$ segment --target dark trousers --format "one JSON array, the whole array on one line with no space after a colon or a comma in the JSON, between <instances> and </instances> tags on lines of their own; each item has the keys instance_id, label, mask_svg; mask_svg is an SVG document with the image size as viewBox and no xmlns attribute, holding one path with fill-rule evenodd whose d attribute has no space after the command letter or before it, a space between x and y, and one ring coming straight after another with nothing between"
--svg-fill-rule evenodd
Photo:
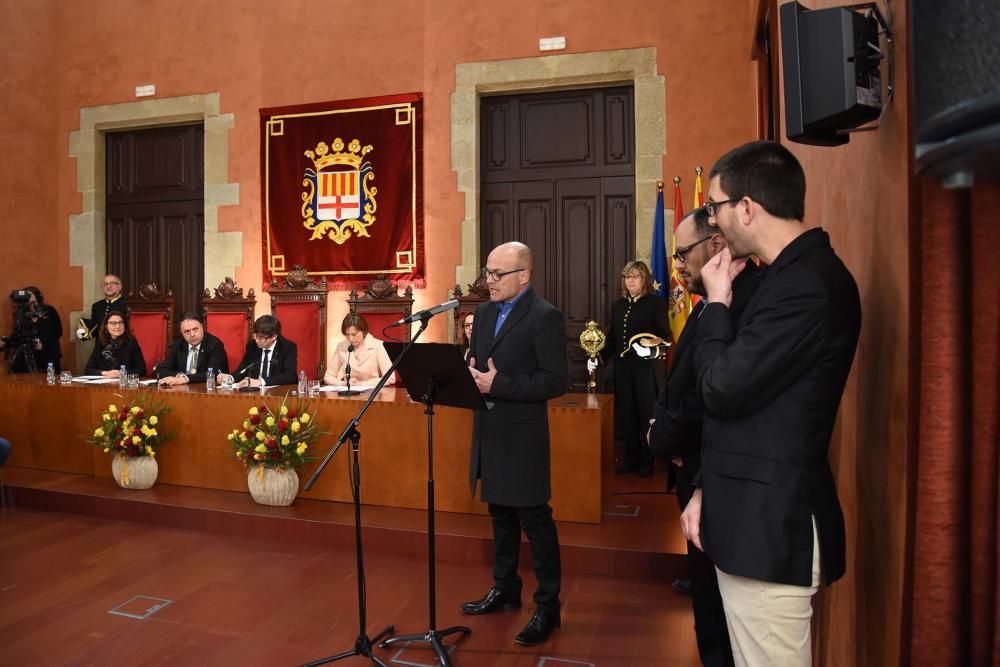
<instances>
[{"instance_id":1,"label":"dark trousers","mask_svg":"<svg viewBox=\"0 0 1000 667\"><path fill-rule=\"evenodd\" d=\"M517 571L522 529L527 536L531 547L533 569L538 582L533 598L536 605L546 611L558 611L560 606L559 596L561 583L561 564L558 538L555 524L552 518L552 509L548 504L529 507L514 507L489 503L488 508L492 518L495 546L495 557L493 575L496 588L506 593L521 595L522 580Z\"/></svg>"},{"instance_id":2,"label":"dark trousers","mask_svg":"<svg viewBox=\"0 0 1000 667\"><path fill-rule=\"evenodd\" d=\"M709 667L732 667L734 663L723 604L719 588L715 566L706 554L689 541L687 547L689 574L692 584L692 599L697 643L702 663ZM679 504L683 511L693 495L695 488L692 482L693 474L699 466L698 461L688 458L684 467L677 469L677 487Z\"/></svg>"},{"instance_id":3,"label":"dark trousers","mask_svg":"<svg viewBox=\"0 0 1000 667\"><path fill-rule=\"evenodd\" d=\"M656 373L662 371L663 365L658 361L647 361L629 353L625 358L615 358L614 374L615 408L616 415L621 415L621 424L625 439L625 459L627 464L639 465L644 463L652 466L653 458L646 438L658 392Z\"/></svg>"}]
</instances>

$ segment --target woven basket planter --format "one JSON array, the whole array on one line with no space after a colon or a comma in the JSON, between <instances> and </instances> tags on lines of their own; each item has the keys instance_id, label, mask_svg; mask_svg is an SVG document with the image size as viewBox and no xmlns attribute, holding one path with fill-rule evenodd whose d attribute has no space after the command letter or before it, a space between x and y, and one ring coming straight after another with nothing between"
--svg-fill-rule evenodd
<instances>
[{"instance_id":1,"label":"woven basket planter","mask_svg":"<svg viewBox=\"0 0 1000 667\"><path fill-rule=\"evenodd\" d=\"M115 481L123 488L136 490L149 489L155 484L158 473L158 465L156 459L148 456L138 457L131 457L116 455L112 461L112 471Z\"/></svg>"},{"instance_id":2,"label":"woven basket planter","mask_svg":"<svg viewBox=\"0 0 1000 667\"><path fill-rule=\"evenodd\" d=\"M248 472L248 486L251 496L258 504L274 506L288 506L293 502L297 495L299 484L298 474L293 470L282 470L261 466L257 466Z\"/></svg>"}]
</instances>

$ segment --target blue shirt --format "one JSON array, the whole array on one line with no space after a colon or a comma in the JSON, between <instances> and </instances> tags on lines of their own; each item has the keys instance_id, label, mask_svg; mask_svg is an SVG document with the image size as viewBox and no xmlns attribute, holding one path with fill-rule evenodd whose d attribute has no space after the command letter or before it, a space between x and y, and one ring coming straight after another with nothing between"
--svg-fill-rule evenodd
<instances>
[{"instance_id":1,"label":"blue shirt","mask_svg":"<svg viewBox=\"0 0 1000 667\"><path fill-rule=\"evenodd\" d=\"M526 292L527 288L509 301L505 301L497 302L498 310L498 315L495 327L494 335L497 335L503 324L517 302Z\"/></svg>"}]
</instances>

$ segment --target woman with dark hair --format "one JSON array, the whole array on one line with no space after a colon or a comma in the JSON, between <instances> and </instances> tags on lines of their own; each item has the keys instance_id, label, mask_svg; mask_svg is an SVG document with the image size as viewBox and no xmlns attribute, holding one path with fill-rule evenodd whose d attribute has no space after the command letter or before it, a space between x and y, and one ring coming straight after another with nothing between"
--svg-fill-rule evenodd
<instances>
[{"instance_id":1,"label":"woman with dark hair","mask_svg":"<svg viewBox=\"0 0 1000 667\"><path fill-rule=\"evenodd\" d=\"M328 363L328 368L323 381L328 385L344 385L346 381L346 365L350 363L352 383L362 383L378 380L392 365L382 341L369 335L369 326L364 317L356 313L349 313L343 320L341 329L346 339L338 343ZM386 384L393 384L395 378L391 378Z\"/></svg>"},{"instance_id":2,"label":"woman with dark hair","mask_svg":"<svg viewBox=\"0 0 1000 667\"><path fill-rule=\"evenodd\" d=\"M654 292L652 275L648 267L643 261L631 261L625 265L621 273L622 296L612 304L612 325L606 335L606 343L601 356L605 361L614 360L614 386L616 419L620 414L625 438L625 458L616 468L617 473L638 472L641 477L649 476L653 470L653 458L645 437L664 371L662 363L640 357L630 346L630 341L636 334L651 333L666 340L670 337L667 315L667 303Z\"/></svg>"},{"instance_id":3,"label":"woman with dark hair","mask_svg":"<svg viewBox=\"0 0 1000 667\"><path fill-rule=\"evenodd\" d=\"M474 312L470 312L465 314L460 328L458 333L459 345L465 359L468 362L470 350L470 342L472 333L474 318Z\"/></svg>"},{"instance_id":4,"label":"woman with dark hair","mask_svg":"<svg viewBox=\"0 0 1000 667\"><path fill-rule=\"evenodd\" d=\"M44 296L38 287L28 286L23 289L28 292L29 301L15 310L15 321L21 321L22 325L29 325L34 332L35 338L33 347L35 366L39 372L44 372L49 363L53 364L56 373L61 372L61 350L59 341L63 333L62 323L57 310L44 302ZM17 373L29 372L28 361L23 354L17 354L10 372ZM0 348L5 347L0 341Z\"/></svg>"},{"instance_id":5,"label":"woman with dark hair","mask_svg":"<svg viewBox=\"0 0 1000 667\"><path fill-rule=\"evenodd\" d=\"M120 376L120 368L123 364L128 372L146 376L146 366L138 341L132 336L124 316L116 311L111 311L106 316L100 327L94 348L86 366L85 374L116 378Z\"/></svg>"}]
</instances>

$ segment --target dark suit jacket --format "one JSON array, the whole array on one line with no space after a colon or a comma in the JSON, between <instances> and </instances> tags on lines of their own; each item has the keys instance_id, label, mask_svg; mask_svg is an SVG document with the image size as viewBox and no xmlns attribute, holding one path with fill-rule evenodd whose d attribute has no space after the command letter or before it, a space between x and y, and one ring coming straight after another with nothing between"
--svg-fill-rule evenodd
<instances>
[{"instance_id":1,"label":"dark suit jacket","mask_svg":"<svg viewBox=\"0 0 1000 667\"><path fill-rule=\"evenodd\" d=\"M844 520L828 459L828 449L842 394L853 360L860 330L861 308L857 284L831 247L826 232L813 228L792 241L766 270L760 286L737 322L722 304L708 304L698 323L695 359L705 411L701 480L703 491L701 538L706 553L723 572L765 581L803 586L810 585L813 550L812 515L817 523L823 579L830 584L845 572L845 537Z\"/></svg>"},{"instance_id":2,"label":"dark suit jacket","mask_svg":"<svg viewBox=\"0 0 1000 667\"><path fill-rule=\"evenodd\" d=\"M551 499L549 432L547 418L547 400L565 394L568 384L568 363L564 317L556 308L539 296L529 287L516 303L496 336L494 332L499 310L495 303L487 302L477 307L470 346L477 370L488 371L488 359L492 358L497 371L487 401L494 403L492 409L477 411L474 417L470 465L470 486L474 494L477 479L481 479L481 497L484 502L520 507L543 505Z\"/></svg>"},{"instance_id":3,"label":"dark suit jacket","mask_svg":"<svg viewBox=\"0 0 1000 667\"><path fill-rule=\"evenodd\" d=\"M667 374L666 384L659 394L653 413L655 420L650 436L650 445L654 456L667 463L676 457L684 458L683 475L678 475L689 481L694 479L700 470L702 438L702 421L704 417L704 409L698 387L695 365L695 342L702 302L688 319L673 350L671 366ZM757 289L763 273L752 261L736 279L733 286L732 316L738 318ZM679 489L683 507L690 498L690 488Z\"/></svg>"},{"instance_id":4,"label":"dark suit jacket","mask_svg":"<svg viewBox=\"0 0 1000 667\"><path fill-rule=\"evenodd\" d=\"M270 369L269 377L265 378L267 385L273 386L297 383L297 347L295 343L279 335L269 363ZM234 380L239 381L245 377L260 378L260 362L262 351L253 339L246 344L245 353L234 375Z\"/></svg>"},{"instance_id":5,"label":"dark suit jacket","mask_svg":"<svg viewBox=\"0 0 1000 667\"><path fill-rule=\"evenodd\" d=\"M85 375L98 375L103 371L120 369L120 365L125 365L128 372L136 373L140 376L146 376L146 367L142 352L137 340L131 336L120 346L102 346L99 339L95 340L94 347L85 368Z\"/></svg>"},{"instance_id":6,"label":"dark suit jacket","mask_svg":"<svg viewBox=\"0 0 1000 667\"><path fill-rule=\"evenodd\" d=\"M227 357L222 341L211 334L206 332L200 346L196 373L188 375L189 383L202 383L206 381L207 368L211 368L216 372L229 373ZM186 372L189 344L181 337L171 342L163 361L156 370L158 378L167 377Z\"/></svg>"}]
</instances>

